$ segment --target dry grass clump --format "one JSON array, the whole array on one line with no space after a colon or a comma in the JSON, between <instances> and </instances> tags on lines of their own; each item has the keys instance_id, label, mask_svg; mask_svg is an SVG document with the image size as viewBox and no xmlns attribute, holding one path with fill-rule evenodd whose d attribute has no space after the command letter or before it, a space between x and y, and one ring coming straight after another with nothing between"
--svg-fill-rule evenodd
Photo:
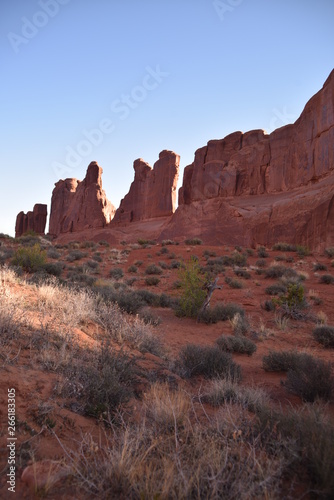
<instances>
[{"instance_id":1,"label":"dry grass clump","mask_svg":"<svg viewBox=\"0 0 334 500\"><path fill-rule=\"evenodd\" d=\"M279 450L273 453L267 452L263 444L252 436L244 412L239 408L223 407L218 418L207 419L204 425L191 423L187 398L181 390L181 394L168 392L164 395L165 386L154 388L146 402L153 405L150 415L139 423L131 425L124 423L122 428L114 429L111 437L107 437L102 445L93 440L91 436L85 436L77 452L66 452L68 464L72 469L74 485L79 489L94 495L102 500L112 498L138 499L143 498L180 499L206 499L237 498L243 499L256 498L280 498L280 478L284 470L286 462ZM169 398L172 403L172 409L166 408ZM158 395L162 397L165 404L160 403ZM156 425L148 425L152 419Z\"/></svg>"},{"instance_id":2,"label":"dry grass clump","mask_svg":"<svg viewBox=\"0 0 334 500\"><path fill-rule=\"evenodd\" d=\"M49 280L49 282L41 285L37 288L38 294L38 301L39 307L57 318L59 322L66 323L74 327L87 320L93 320L96 316L96 301L93 295L85 289L77 290L59 286L56 281Z\"/></svg>"},{"instance_id":3,"label":"dry grass clump","mask_svg":"<svg viewBox=\"0 0 334 500\"><path fill-rule=\"evenodd\" d=\"M145 414L149 420L153 422L158 428L166 430L169 429L174 429L175 433L182 426L189 425L189 414L191 406L191 398L186 392L179 389L174 391L170 389L167 383L156 383L151 386L148 392L145 393L143 398L144 410Z\"/></svg>"},{"instance_id":4,"label":"dry grass clump","mask_svg":"<svg viewBox=\"0 0 334 500\"><path fill-rule=\"evenodd\" d=\"M23 302L22 298L13 294L9 289L7 285L3 283L9 283L5 280L15 279L14 278L9 271L1 273L4 281L0 285L0 345L3 346L8 344L19 337L21 329L25 322L25 312L23 306Z\"/></svg>"},{"instance_id":5,"label":"dry grass clump","mask_svg":"<svg viewBox=\"0 0 334 500\"><path fill-rule=\"evenodd\" d=\"M207 391L204 395L203 400L215 406L220 406L226 403L232 403L239 404L244 408L254 411L257 407L261 407L269 404L269 396L265 391L258 387L242 387L237 383L231 380L218 378L211 381Z\"/></svg>"}]
</instances>

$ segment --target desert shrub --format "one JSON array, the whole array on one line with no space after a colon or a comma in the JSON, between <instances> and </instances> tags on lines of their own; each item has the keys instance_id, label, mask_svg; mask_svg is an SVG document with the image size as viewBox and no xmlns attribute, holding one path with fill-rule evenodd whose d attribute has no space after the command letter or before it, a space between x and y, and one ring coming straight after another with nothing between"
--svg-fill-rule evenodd
<instances>
[{"instance_id":1,"label":"desert shrub","mask_svg":"<svg viewBox=\"0 0 334 500\"><path fill-rule=\"evenodd\" d=\"M333 284L334 282L334 276L327 274L320 276L320 283L329 284Z\"/></svg>"},{"instance_id":2,"label":"desert shrub","mask_svg":"<svg viewBox=\"0 0 334 500\"><path fill-rule=\"evenodd\" d=\"M161 268L161 269L165 270L169 268L167 267L169 267L167 263L163 261L159 261L158 264Z\"/></svg>"},{"instance_id":3,"label":"desert shrub","mask_svg":"<svg viewBox=\"0 0 334 500\"><path fill-rule=\"evenodd\" d=\"M325 255L329 257L329 258L333 258L334 256L334 247L328 247L330 248L326 248L325 251Z\"/></svg>"},{"instance_id":4,"label":"desert shrub","mask_svg":"<svg viewBox=\"0 0 334 500\"><path fill-rule=\"evenodd\" d=\"M214 251L209 250L205 250L203 253L203 257L207 258L208 259L210 257L216 257L216 252Z\"/></svg>"},{"instance_id":5,"label":"desert shrub","mask_svg":"<svg viewBox=\"0 0 334 500\"><path fill-rule=\"evenodd\" d=\"M262 268L266 267L267 263L265 259L260 259L256 261L255 265L260 268Z\"/></svg>"},{"instance_id":6,"label":"desert shrub","mask_svg":"<svg viewBox=\"0 0 334 500\"><path fill-rule=\"evenodd\" d=\"M267 355L263 356L262 363L263 361L263 367L265 371L281 371L296 370L299 365L304 362L306 363L313 357L306 353L300 353L296 351L272 351Z\"/></svg>"},{"instance_id":7,"label":"desert shrub","mask_svg":"<svg viewBox=\"0 0 334 500\"><path fill-rule=\"evenodd\" d=\"M237 304L231 303L227 303L225 304L221 303L217 303L213 308L207 307L201 314L198 318L199 321L208 324L216 323L219 321L223 321L232 320L236 314L244 316L245 312L243 308Z\"/></svg>"},{"instance_id":8,"label":"desert shrub","mask_svg":"<svg viewBox=\"0 0 334 500\"><path fill-rule=\"evenodd\" d=\"M1 246L0 255L0 265L4 265L6 262L14 256L14 250L10 248L2 247Z\"/></svg>"},{"instance_id":9,"label":"desert shrub","mask_svg":"<svg viewBox=\"0 0 334 500\"><path fill-rule=\"evenodd\" d=\"M211 259L213 258L207 260L207 264L205 267L205 271L211 273L212 275L216 275L220 273L223 273L225 269L222 258L218 258Z\"/></svg>"},{"instance_id":10,"label":"desert shrub","mask_svg":"<svg viewBox=\"0 0 334 500\"><path fill-rule=\"evenodd\" d=\"M146 268L145 273L149 275L161 275L163 271L162 271L161 267L160 267L155 264L151 264Z\"/></svg>"},{"instance_id":11,"label":"desert shrub","mask_svg":"<svg viewBox=\"0 0 334 500\"><path fill-rule=\"evenodd\" d=\"M312 333L315 340L322 344L324 347L333 348L334 348L334 327L326 325L319 325L314 329Z\"/></svg>"},{"instance_id":12,"label":"desert shrub","mask_svg":"<svg viewBox=\"0 0 334 500\"><path fill-rule=\"evenodd\" d=\"M115 268L110 269L109 274L110 277L116 280L117 280L121 279L124 275L124 273L122 269L117 267Z\"/></svg>"},{"instance_id":13,"label":"desert shrub","mask_svg":"<svg viewBox=\"0 0 334 500\"><path fill-rule=\"evenodd\" d=\"M279 265L275 265L268 268L265 272L266 279L267 278L280 278L284 276L287 277L297 277L298 273L293 269L292 268Z\"/></svg>"},{"instance_id":14,"label":"desert shrub","mask_svg":"<svg viewBox=\"0 0 334 500\"><path fill-rule=\"evenodd\" d=\"M232 279L232 278L227 277L226 276L225 281L230 287L230 288L235 289L239 289L243 288L243 283L240 281L236 279Z\"/></svg>"},{"instance_id":15,"label":"desert shrub","mask_svg":"<svg viewBox=\"0 0 334 500\"><path fill-rule=\"evenodd\" d=\"M243 407L253 411L257 408L261 408L264 406L269 404L269 397L265 391L257 387L241 387L239 384L228 379L224 379L218 378L211 381L207 391L204 395L203 401L215 406L225 405L227 403L234 403L239 404Z\"/></svg>"},{"instance_id":16,"label":"desert shrub","mask_svg":"<svg viewBox=\"0 0 334 500\"><path fill-rule=\"evenodd\" d=\"M280 296L277 300L277 302L280 306L285 305L292 310L293 308L302 309L307 306L305 296L305 292L304 287L300 284L290 284L285 295Z\"/></svg>"},{"instance_id":17,"label":"desert shrub","mask_svg":"<svg viewBox=\"0 0 334 500\"><path fill-rule=\"evenodd\" d=\"M21 247L17 249L12 260L12 265L19 266L26 271L30 273L35 272L42 269L46 263L46 251L42 250L38 244L33 245L35 246L29 247Z\"/></svg>"},{"instance_id":18,"label":"desert shrub","mask_svg":"<svg viewBox=\"0 0 334 500\"><path fill-rule=\"evenodd\" d=\"M20 245L25 246L33 246L37 244L40 244L40 239L38 235L33 231L29 230L31 231L28 231L18 238L15 238L15 241L19 243Z\"/></svg>"},{"instance_id":19,"label":"desert shrub","mask_svg":"<svg viewBox=\"0 0 334 500\"><path fill-rule=\"evenodd\" d=\"M282 284L278 284L280 283L271 285L265 289L265 292L269 295L279 295L283 294L287 292L287 287Z\"/></svg>"},{"instance_id":20,"label":"desert shrub","mask_svg":"<svg viewBox=\"0 0 334 500\"><path fill-rule=\"evenodd\" d=\"M231 256L233 265L242 267L246 265L247 263L247 255L243 253L241 253L236 250L231 254Z\"/></svg>"},{"instance_id":21,"label":"desert shrub","mask_svg":"<svg viewBox=\"0 0 334 500\"><path fill-rule=\"evenodd\" d=\"M180 351L179 356L175 363L176 371L186 378L189 377L201 375L207 378L222 377L226 377L232 380L239 380L241 377L241 370L240 366L233 362L232 357L229 353L224 352L216 346L202 346L193 344L189 344L182 347Z\"/></svg>"},{"instance_id":22,"label":"desert shrub","mask_svg":"<svg viewBox=\"0 0 334 500\"><path fill-rule=\"evenodd\" d=\"M154 240L152 240L141 238L140 237L137 241L137 243L143 247L151 246L152 245L156 245L156 241Z\"/></svg>"},{"instance_id":23,"label":"desert shrub","mask_svg":"<svg viewBox=\"0 0 334 500\"><path fill-rule=\"evenodd\" d=\"M67 276L68 281L71 283L80 284L84 286L92 286L94 283L96 278L85 273L79 270L69 270Z\"/></svg>"},{"instance_id":24,"label":"desert shrub","mask_svg":"<svg viewBox=\"0 0 334 500\"><path fill-rule=\"evenodd\" d=\"M80 260L83 258L87 257L87 253L79 250L72 250L68 255L66 259L67 261L72 262L79 260Z\"/></svg>"},{"instance_id":25,"label":"desert shrub","mask_svg":"<svg viewBox=\"0 0 334 500\"><path fill-rule=\"evenodd\" d=\"M223 335L217 339L216 342L218 346L222 351L229 352L235 352L245 354L250 356L257 350L256 344L249 339L245 337L239 336L227 336Z\"/></svg>"},{"instance_id":26,"label":"desert shrub","mask_svg":"<svg viewBox=\"0 0 334 500\"><path fill-rule=\"evenodd\" d=\"M196 318L206 297L206 292L205 287L207 280L206 276L202 273L198 262L193 258L186 264L185 268L181 268L179 271L180 288L181 292L179 299L179 306L175 313L179 316L181 316Z\"/></svg>"},{"instance_id":27,"label":"desert shrub","mask_svg":"<svg viewBox=\"0 0 334 500\"><path fill-rule=\"evenodd\" d=\"M261 303L261 308L268 312L271 312L275 310L276 308L276 304L272 301L274 300L266 300L262 305Z\"/></svg>"},{"instance_id":28,"label":"desert shrub","mask_svg":"<svg viewBox=\"0 0 334 500\"><path fill-rule=\"evenodd\" d=\"M80 246L82 247L80 248L86 248L95 249L97 245L96 244L95 242L91 241L83 241Z\"/></svg>"},{"instance_id":29,"label":"desert shrub","mask_svg":"<svg viewBox=\"0 0 334 500\"><path fill-rule=\"evenodd\" d=\"M142 260L136 260L134 263L134 265L138 267L142 266L143 262Z\"/></svg>"},{"instance_id":30,"label":"desert shrub","mask_svg":"<svg viewBox=\"0 0 334 500\"><path fill-rule=\"evenodd\" d=\"M313 270L316 271L327 271L328 267L325 264L318 262L313 265Z\"/></svg>"},{"instance_id":31,"label":"desert shrub","mask_svg":"<svg viewBox=\"0 0 334 500\"><path fill-rule=\"evenodd\" d=\"M309 248L305 246L299 245L296 246L296 251L298 255L298 256L303 257L310 255L310 253L311 253Z\"/></svg>"},{"instance_id":32,"label":"desert shrub","mask_svg":"<svg viewBox=\"0 0 334 500\"><path fill-rule=\"evenodd\" d=\"M185 240L185 244L188 245L194 246L197 245L202 245L203 241L199 238L190 238Z\"/></svg>"},{"instance_id":33,"label":"desert shrub","mask_svg":"<svg viewBox=\"0 0 334 500\"><path fill-rule=\"evenodd\" d=\"M97 252L93 254L92 259L97 262L101 263L103 260L99 252Z\"/></svg>"},{"instance_id":34,"label":"desert shrub","mask_svg":"<svg viewBox=\"0 0 334 500\"><path fill-rule=\"evenodd\" d=\"M61 256L60 252L57 251L56 248L55 248L51 246L47 250L47 257L53 259L59 259Z\"/></svg>"},{"instance_id":35,"label":"desert shrub","mask_svg":"<svg viewBox=\"0 0 334 500\"><path fill-rule=\"evenodd\" d=\"M231 324L233 329L234 335L239 336L244 336L249 329L249 324L245 316L244 315L237 312L233 317L233 318L229 320Z\"/></svg>"},{"instance_id":36,"label":"desert shrub","mask_svg":"<svg viewBox=\"0 0 334 500\"><path fill-rule=\"evenodd\" d=\"M291 252L295 252L296 250L296 245L294 245L292 244L279 242L272 247L273 250L278 251Z\"/></svg>"},{"instance_id":37,"label":"desert shrub","mask_svg":"<svg viewBox=\"0 0 334 500\"><path fill-rule=\"evenodd\" d=\"M256 406L255 411L258 419L259 427L259 432L268 434L268 430L270 430L268 445L272 447L278 440L281 444L285 443L288 447L287 451L295 456L294 464L303 466L302 470L306 471L307 477L310 481L316 497L328 499L333 497L334 485L333 465L334 461L334 427L332 421L328 418L328 414L321 405L305 405L300 409L296 410L291 408L278 411L270 410L268 406L264 410L264 406Z\"/></svg>"},{"instance_id":38,"label":"desert shrub","mask_svg":"<svg viewBox=\"0 0 334 500\"><path fill-rule=\"evenodd\" d=\"M249 279L251 278L251 274L247 271L243 269L235 269L234 271L237 276L245 279Z\"/></svg>"},{"instance_id":39,"label":"desert shrub","mask_svg":"<svg viewBox=\"0 0 334 500\"><path fill-rule=\"evenodd\" d=\"M146 285L151 286L155 286L159 284L160 280L158 277L154 276L149 276L151 277L147 277L145 280Z\"/></svg>"},{"instance_id":40,"label":"desert shrub","mask_svg":"<svg viewBox=\"0 0 334 500\"><path fill-rule=\"evenodd\" d=\"M133 395L133 391L132 387L135 379L134 360L130 358L121 351L114 353L114 351L107 343L103 343L101 347L96 353L92 352L82 352L78 355L77 359L73 359L70 365L63 369L67 382L63 385L62 396L76 400L81 406L77 409L86 415L96 418L104 418L107 422L117 410L120 404L129 400Z\"/></svg>"},{"instance_id":41,"label":"desert shrub","mask_svg":"<svg viewBox=\"0 0 334 500\"><path fill-rule=\"evenodd\" d=\"M287 373L287 378L284 385L289 391L301 397L303 401L312 402L319 398L326 401L330 401L334 392L334 378L332 374L332 370L331 363L327 363L322 360L310 356L309 358L301 358L294 369L290 369Z\"/></svg>"},{"instance_id":42,"label":"desert shrub","mask_svg":"<svg viewBox=\"0 0 334 500\"><path fill-rule=\"evenodd\" d=\"M165 246L163 246L160 251L160 254L165 254L169 253L169 249Z\"/></svg>"},{"instance_id":43,"label":"desert shrub","mask_svg":"<svg viewBox=\"0 0 334 500\"><path fill-rule=\"evenodd\" d=\"M179 243L170 239L165 239L167 240L163 240L161 244L163 245L161 246L174 245L178 245Z\"/></svg>"},{"instance_id":44,"label":"desert shrub","mask_svg":"<svg viewBox=\"0 0 334 500\"><path fill-rule=\"evenodd\" d=\"M135 265L131 265L130 267L129 265L128 272L133 273L137 273L138 269L139 268Z\"/></svg>"},{"instance_id":45,"label":"desert shrub","mask_svg":"<svg viewBox=\"0 0 334 500\"><path fill-rule=\"evenodd\" d=\"M257 252L259 258L265 258L269 257L269 253L267 252L266 248L262 246L262 247L259 248Z\"/></svg>"},{"instance_id":46,"label":"desert shrub","mask_svg":"<svg viewBox=\"0 0 334 500\"><path fill-rule=\"evenodd\" d=\"M93 270L97 270L99 267L99 263L97 261L93 260L90 260L86 262L86 266L89 268Z\"/></svg>"},{"instance_id":47,"label":"desert shrub","mask_svg":"<svg viewBox=\"0 0 334 500\"><path fill-rule=\"evenodd\" d=\"M55 262L57 263L45 263L43 267L46 273L57 277L61 276L64 266L65 265L59 262Z\"/></svg>"},{"instance_id":48,"label":"desert shrub","mask_svg":"<svg viewBox=\"0 0 334 500\"><path fill-rule=\"evenodd\" d=\"M105 240L101 240L97 243L101 246L109 247L111 245Z\"/></svg>"}]
</instances>

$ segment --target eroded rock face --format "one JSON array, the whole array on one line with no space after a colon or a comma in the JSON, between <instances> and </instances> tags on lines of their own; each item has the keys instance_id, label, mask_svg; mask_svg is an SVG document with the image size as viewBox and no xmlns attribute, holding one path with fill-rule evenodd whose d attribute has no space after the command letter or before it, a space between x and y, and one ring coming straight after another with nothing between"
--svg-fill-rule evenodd
<instances>
[{"instance_id":1,"label":"eroded rock face","mask_svg":"<svg viewBox=\"0 0 334 500\"><path fill-rule=\"evenodd\" d=\"M179 206L206 199L254 195L287 191L316 182L334 171L334 70L320 91L312 97L295 123L278 129L268 135L262 130L256 130L245 133L236 132L220 140L209 141L206 146L196 151L194 162L185 169L182 187L179 192Z\"/></svg>"},{"instance_id":2,"label":"eroded rock face","mask_svg":"<svg viewBox=\"0 0 334 500\"><path fill-rule=\"evenodd\" d=\"M17 215L15 229L15 236L19 237L23 234L28 231L33 231L39 234L44 234L45 230L46 223L47 217L47 205L43 204L35 204L33 210L26 213L26 214L22 211Z\"/></svg>"},{"instance_id":3,"label":"eroded rock face","mask_svg":"<svg viewBox=\"0 0 334 500\"><path fill-rule=\"evenodd\" d=\"M115 208L107 198L102 186L102 177L103 169L95 162L91 162L88 167L85 179L82 181L75 179L69 179L61 180L56 183L52 194L50 219L49 226L49 233L54 236L64 233L73 232L91 228L97 229L102 228L109 224L113 217L115 212Z\"/></svg>"},{"instance_id":4,"label":"eroded rock face","mask_svg":"<svg viewBox=\"0 0 334 500\"><path fill-rule=\"evenodd\" d=\"M159 155L159 160L155 163L153 168L141 159L137 159L134 163L135 178L131 185L128 193L121 202L119 207L116 212L113 223L123 223L167 216L172 215L176 207L176 191L179 172L179 165L180 157L171 151L164 150Z\"/></svg>"}]
</instances>

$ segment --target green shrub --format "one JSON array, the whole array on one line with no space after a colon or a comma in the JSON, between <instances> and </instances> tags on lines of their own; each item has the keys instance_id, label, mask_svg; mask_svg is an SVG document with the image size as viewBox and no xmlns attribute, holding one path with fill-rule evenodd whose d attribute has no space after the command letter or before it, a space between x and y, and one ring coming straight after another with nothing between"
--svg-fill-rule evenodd
<instances>
[{"instance_id":1,"label":"green shrub","mask_svg":"<svg viewBox=\"0 0 334 500\"><path fill-rule=\"evenodd\" d=\"M140 238L140 239L137 240L137 243L142 246L145 247L153 245L156 245L156 241L154 240L152 240Z\"/></svg>"},{"instance_id":2,"label":"green shrub","mask_svg":"<svg viewBox=\"0 0 334 500\"><path fill-rule=\"evenodd\" d=\"M189 344L181 348L176 364L176 369L183 377L189 377L201 375L207 378L224 377L234 380L240 380L241 376L241 370L240 366L234 363L230 354L222 351L216 346L204 346Z\"/></svg>"},{"instance_id":3,"label":"green shrub","mask_svg":"<svg viewBox=\"0 0 334 500\"><path fill-rule=\"evenodd\" d=\"M30 247L22 247L17 249L12 260L12 265L16 266L20 266L24 271L31 273L36 272L40 270L45 266L47 254L46 251L42 250L39 244L35 244L34 246Z\"/></svg>"},{"instance_id":4,"label":"green shrub","mask_svg":"<svg viewBox=\"0 0 334 500\"><path fill-rule=\"evenodd\" d=\"M320 276L320 282L326 284L333 284L334 282L334 277L331 275L327 274Z\"/></svg>"},{"instance_id":5,"label":"green shrub","mask_svg":"<svg viewBox=\"0 0 334 500\"><path fill-rule=\"evenodd\" d=\"M160 279L155 276L149 276L151 277L147 277L145 280L146 285L151 286L157 286L160 281Z\"/></svg>"},{"instance_id":6,"label":"green shrub","mask_svg":"<svg viewBox=\"0 0 334 500\"><path fill-rule=\"evenodd\" d=\"M110 269L109 274L110 277L116 280L117 280L121 279L124 275L124 273L122 269L117 267L115 268Z\"/></svg>"},{"instance_id":7,"label":"green shrub","mask_svg":"<svg viewBox=\"0 0 334 500\"><path fill-rule=\"evenodd\" d=\"M151 264L146 268L145 273L149 275L161 275L163 271L162 271L161 267L158 266L154 264Z\"/></svg>"},{"instance_id":8,"label":"green shrub","mask_svg":"<svg viewBox=\"0 0 334 500\"><path fill-rule=\"evenodd\" d=\"M217 339L216 342L219 348L224 351L229 352L234 352L246 354L250 356L255 352L257 348L255 343L249 339L245 337L239 336L227 336L223 335Z\"/></svg>"},{"instance_id":9,"label":"green shrub","mask_svg":"<svg viewBox=\"0 0 334 500\"><path fill-rule=\"evenodd\" d=\"M237 313L242 316L246 315L244 309L240 306L236 304L232 303L223 304L218 302L213 308L208 308L204 311L201 314L198 318L199 321L208 324L216 323L219 321L223 321L232 320Z\"/></svg>"},{"instance_id":10,"label":"green shrub","mask_svg":"<svg viewBox=\"0 0 334 500\"><path fill-rule=\"evenodd\" d=\"M188 245L194 246L195 245L202 245L203 241L199 238L190 238L185 240L185 244Z\"/></svg>"},{"instance_id":11,"label":"green shrub","mask_svg":"<svg viewBox=\"0 0 334 500\"><path fill-rule=\"evenodd\" d=\"M326 325L320 325L315 328L312 333L315 340L322 344L324 347L333 348L334 348L334 327Z\"/></svg>"},{"instance_id":12,"label":"green shrub","mask_svg":"<svg viewBox=\"0 0 334 500\"><path fill-rule=\"evenodd\" d=\"M203 304L207 294L205 288L207 281L207 277L201 271L200 265L195 259L191 258L184 268L179 269L179 277L181 294L179 298L179 306L176 312L178 316L183 317L181 316L196 318Z\"/></svg>"}]
</instances>

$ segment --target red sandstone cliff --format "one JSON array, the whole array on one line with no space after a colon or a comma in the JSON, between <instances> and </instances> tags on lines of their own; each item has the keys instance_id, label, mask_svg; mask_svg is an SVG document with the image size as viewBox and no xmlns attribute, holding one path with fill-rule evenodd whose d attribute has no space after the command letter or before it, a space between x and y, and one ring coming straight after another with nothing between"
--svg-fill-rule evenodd
<instances>
[{"instance_id":1,"label":"red sandstone cliff","mask_svg":"<svg viewBox=\"0 0 334 500\"><path fill-rule=\"evenodd\" d=\"M17 215L15 229L15 237L18 237L28 231L33 231L39 234L44 234L46 224L47 214L47 205L43 204L35 204L33 210L34 211L28 211L26 215L23 211Z\"/></svg>"},{"instance_id":2,"label":"red sandstone cliff","mask_svg":"<svg viewBox=\"0 0 334 500\"><path fill-rule=\"evenodd\" d=\"M76 179L69 179L61 180L56 183L52 194L50 219L49 226L49 233L54 236L64 233L73 232L91 228L94 229L102 228L109 224L115 213L115 208L107 198L102 186L102 168L95 162L91 162L88 167L85 179L81 182Z\"/></svg>"},{"instance_id":3,"label":"red sandstone cliff","mask_svg":"<svg viewBox=\"0 0 334 500\"><path fill-rule=\"evenodd\" d=\"M159 160L155 163L153 168L141 159L137 159L134 163L135 178L130 187L129 193L122 200L113 220L113 223L121 223L130 222L172 215L176 207L176 191L179 172L179 165L180 157L171 151L164 150L159 155Z\"/></svg>"},{"instance_id":4,"label":"red sandstone cliff","mask_svg":"<svg viewBox=\"0 0 334 500\"><path fill-rule=\"evenodd\" d=\"M208 243L230 243L249 245L256 243L270 245L280 240L304 244L314 247L334 243L334 213L333 209L334 193L334 71L333 70L321 90L312 97L295 123L281 128L267 136L261 129L245 133L236 132L220 140L209 141L206 146L196 151L194 162L184 169L183 186L179 191L179 207L161 236L166 237L182 235L190 232L201 237Z\"/></svg>"}]
</instances>

